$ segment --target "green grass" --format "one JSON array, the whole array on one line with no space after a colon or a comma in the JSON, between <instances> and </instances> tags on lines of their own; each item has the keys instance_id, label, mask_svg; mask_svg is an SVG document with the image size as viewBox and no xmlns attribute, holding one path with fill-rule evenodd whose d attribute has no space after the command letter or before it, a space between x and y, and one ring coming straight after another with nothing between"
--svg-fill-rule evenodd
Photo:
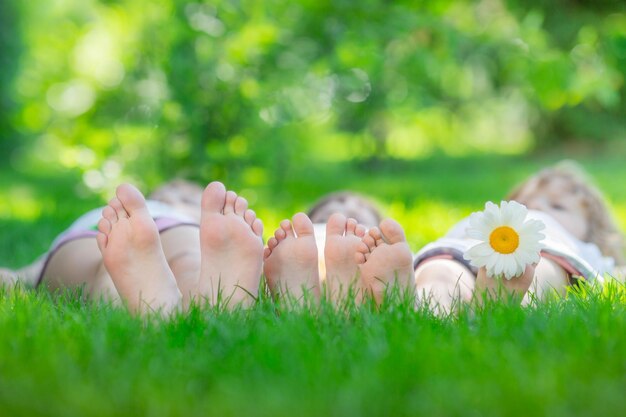
<instances>
[{"instance_id":1,"label":"green grass","mask_svg":"<svg viewBox=\"0 0 626 417\"><path fill-rule=\"evenodd\" d=\"M215 313L209 309L196 309L167 321L129 317L125 311L104 305L83 306L74 297L58 300L43 293L19 292L0 298L0 409L3 415L50 415L73 416L96 415L213 415L217 416L422 415L621 415L626 405L623 395L626 385L626 290L614 287L603 294L600 290L525 309L506 303L493 304L475 312L465 308L457 317L435 318L426 311L412 311L408 303L395 302L378 311L369 307L351 308L339 312L324 304L314 311L282 308L265 299L249 311Z\"/></svg>"},{"instance_id":2,"label":"green grass","mask_svg":"<svg viewBox=\"0 0 626 417\"><path fill-rule=\"evenodd\" d=\"M618 286L607 289L584 288L563 299L524 309L504 302L476 310L465 309L455 317L438 318L425 311L412 311L406 302L394 302L378 311L368 306L337 311L324 304L314 311L283 308L264 298L250 311L220 312L201 307L167 321L156 318L147 320L131 317L126 311L103 304L84 304L76 294L54 296L41 292L19 290L0 294L0 416L171 415L259 416L382 415L532 415L559 416L582 415L625 415L626 403L626 289ZM509 188L540 167L561 158L562 153L538 157L478 157L458 159L435 158L417 162L387 162L358 166L334 165L294 168L278 181L253 187L240 177L229 178L229 184L256 197L254 207L265 221L268 235L281 218L303 208L321 194L336 188L350 188L369 193L384 203L385 210L404 224L414 250L468 213L481 207L487 199L501 199ZM70 173L35 173L0 169L0 265L18 266L36 257L73 218L102 201L98 196L71 197L79 177ZM626 195L621 178L626 178L626 167L618 154L583 158L581 162L605 192L622 226L626 226Z\"/></svg>"}]
</instances>

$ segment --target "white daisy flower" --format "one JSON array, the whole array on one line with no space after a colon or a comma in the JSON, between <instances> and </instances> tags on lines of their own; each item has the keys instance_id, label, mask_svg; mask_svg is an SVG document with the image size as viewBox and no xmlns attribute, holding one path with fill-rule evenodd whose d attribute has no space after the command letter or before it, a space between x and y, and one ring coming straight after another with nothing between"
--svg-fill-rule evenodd
<instances>
[{"instance_id":1,"label":"white daisy flower","mask_svg":"<svg viewBox=\"0 0 626 417\"><path fill-rule=\"evenodd\" d=\"M487 202L484 211L474 213L470 216L469 225L466 231L468 237L481 241L467 251L463 256L475 267L486 267L488 276L494 277L502 275L508 280L514 277L522 275L527 265L538 262L540 258L540 251L544 246L540 243L546 236L541 232L545 227L544 223L539 220L527 219L528 211L525 206L514 201L502 201L500 207L491 202Z\"/></svg>"}]
</instances>

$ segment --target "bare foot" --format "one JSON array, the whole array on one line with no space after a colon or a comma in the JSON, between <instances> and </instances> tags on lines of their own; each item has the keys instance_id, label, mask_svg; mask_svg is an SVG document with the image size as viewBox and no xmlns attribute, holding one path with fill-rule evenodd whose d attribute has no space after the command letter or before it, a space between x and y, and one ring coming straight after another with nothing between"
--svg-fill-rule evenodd
<instances>
[{"instance_id":1,"label":"bare foot","mask_svg":"<svg viewBox=\"0 0 626 417\"><path fill-rule=\"evenodd\" d=\"M326 271L326 288L331 299L337 301L346 296L352 290L359 301L362 297L363 287L361 281L359 268L354 255L357 251L366 232L365 227L357 224L355 219L348 219L340 213L335 213L330 217L326 226L326 238L324 252Z\"/></svg>"},{"instance_id":2,"label":"bare foot","mask_svg":"<svg viewBox=\"0 0 626 417\"><path fill-rule=\"evenodd\" d=\"M303 213L298 213L293 216L293 222L284 219L269 242L264 254L264 273L272 294L276 297L287 294L301 301L305 293L310 292L317 298L319 297L319 279L317 246L315 241L313 225L308 216Z\"/></svg>"},{"instance_id":3,"label":"bare foot","mask_svg":"<svg viewBox=\"0 0 626 417\"><path fill-rule=\"evenodd\" d=\"M248 208L248 201L231 191L227 191L221 182L212 182L203 191L200 233L201 266L198 290L200 296L206 298L212 305L221 304L228 307L252 305L257 298L261 275L263 255L263 243L262 239L263 225L254 212Z\"/></svg>"},{"instance_id":4,"label":"bare foot","mask_svg":"<svg viewBox=\"0 0 626 417\"><path fill-rule=\"evenodd\" d=\"M412 253L407 243L403 229L397 222L391 219L385 219L380 224L380 228L376 227L369 230L362 240L356 253L356 260L360 267L362 279L365 285L372 293L377 304L381 304L388 286L397 286L401 289L414 292L415 288Z\"/></svg>"},{"instance_id":5,"label":"bare foot","mask_svg":"<svg viewBox=\"0 0 626 417\"><path fill-rule=\"evenodd\" d=\"M103 210L102 217L98 225L97 242L103 258L104 265L121 297L127 302L129 309L133 312L145 312L156 309L167 314L179 306L181 298L174 276L167 263L161 244L157 227L146 206L144 197L138 189L128 184L121 184L116 191L116 195Z\"/></svg>"},{"instance_id":6,"label":"bare foot","mask_svg":"<svg viewBox=\"0 0 626 417\"><path fill-rule=\"evenodd\" d=\"M485 267L480 268L477 275L475 287L478 294L484 294L494 300L510 297L512 296L521 301L527 293L534 279L536 265L528 265L522 275L508 280L501 277L492 277L488 276Z\"/></svg>"}]
</instances>

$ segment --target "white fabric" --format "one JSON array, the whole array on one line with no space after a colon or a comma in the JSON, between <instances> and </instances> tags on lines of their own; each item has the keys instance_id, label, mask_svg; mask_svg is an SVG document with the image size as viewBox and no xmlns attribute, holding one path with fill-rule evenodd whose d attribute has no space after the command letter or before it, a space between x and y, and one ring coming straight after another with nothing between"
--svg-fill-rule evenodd
<instances>
[{"instance_id":1,"label":"white fabric","mask_svg":"<svg viewBox=\"0 0 626 417\"><path fill-rule=\"evenodd\" d=\"M146 204L150 213L153 218L165 217L174 219L187 223L196 223L196 221L190 217L180 213L170 206L162 202L150 200L146 200ZM96 227L102 215L102 207L90 211L78 218L66 231L67 232L75 230L90 230Z\"/></svg>"}]
</instances>

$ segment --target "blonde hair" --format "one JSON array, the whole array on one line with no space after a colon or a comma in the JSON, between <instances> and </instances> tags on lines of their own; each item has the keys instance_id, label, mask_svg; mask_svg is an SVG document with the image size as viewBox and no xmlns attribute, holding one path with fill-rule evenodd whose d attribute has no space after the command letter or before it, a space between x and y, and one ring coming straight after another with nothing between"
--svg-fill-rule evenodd
<instances>
[{"instance_id":1,"label":"blonde hair","mask_svg":"<svg viewBox=\"0 0 626 417\"><path fill-rule=\"evenodd\" d=\"M612 257L618 265L626 264L624 257L624 238L608 208L604 198L601 193L592 183L581 167L573 161L563 161L552 167L544 169L528 179L516 188L507 196L507 200L514 200L524 204L525 196L533 190L557 178L561 179L568 183L572 192L580 194L587 212L588 232L583 240L596 244L604 255Z\"/></svg>"}]
</instances>

